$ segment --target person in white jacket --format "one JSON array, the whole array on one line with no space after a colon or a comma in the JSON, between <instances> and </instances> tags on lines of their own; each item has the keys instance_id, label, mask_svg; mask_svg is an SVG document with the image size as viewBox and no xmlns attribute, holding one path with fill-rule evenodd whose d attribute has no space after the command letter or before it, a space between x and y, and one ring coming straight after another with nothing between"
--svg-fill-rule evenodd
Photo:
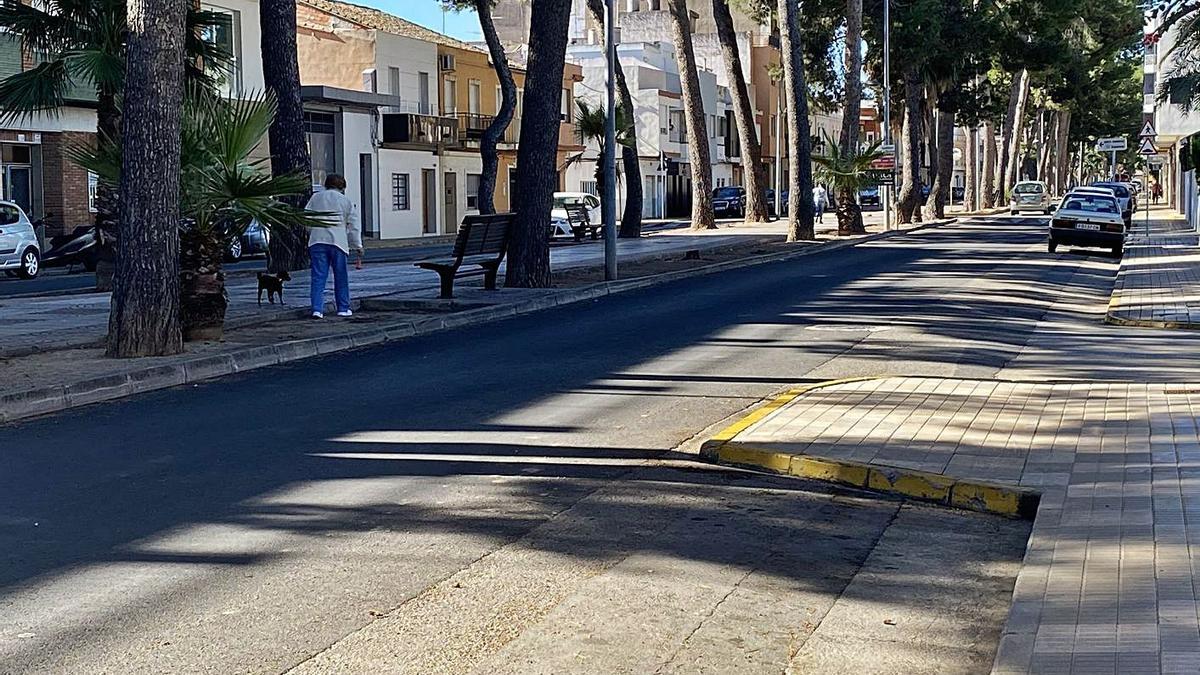
<instances>
[{"instance_id":1,"label":"person in white jacket","mask_svg":"<svg viewBox=\"0 0 1200 675\"><path fill-rule=\"evenodd\" d=\"M334 278L336 311L339 317L352 316L347 264L350 253L356 254L355 268L361 270L363 247L361 238L359 217L356 207L344 193L347 184L344 178L337 174L329 174L324 182L325 190L313 194L306 206L306 210L324 213L331 223L329 227L315 227L309 229L309 251L311 263L311 306L313 318L324 318L324 293L331 267Z\"/></svg>"}]
</instances>

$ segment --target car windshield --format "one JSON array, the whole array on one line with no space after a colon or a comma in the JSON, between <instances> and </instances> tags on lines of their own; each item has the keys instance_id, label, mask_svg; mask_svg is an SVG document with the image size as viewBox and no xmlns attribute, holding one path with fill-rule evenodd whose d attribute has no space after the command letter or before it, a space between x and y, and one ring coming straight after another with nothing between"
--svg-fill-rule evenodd
<instances>
[{"instance_id":1,"label":"car windshield","mask_svg":"<svg viewBox=\"0 0 1200 675\"><path fill-rule=\"evenodd\" d=\"M879 191L879 187L866 187L861 190L861 194L868 195L876 195Z\"/></svg>"},{"instance_id":2,"label":"car windshield","mask_svg":"<svg viewBox=\"0 0 1200 675\"><path fill-rule=\"evenodd\" d=\"M1038 183L1019 183L1014 188L1014 192L1020 194L1041 194L1043 190L1042 186Z\"/></svg>"},{"instance_id":3,"label":"car windshield","mask_svg":"<svg viewBox=\"0 0 1200 675\"><path fill-rule=\"evenodd\" d=\"M553 198L553 207L561 209L566 207L569 203L571 205L584 203L582 198L571 196L557 196Z\"/></svg>"},{"instance_id":4,"label":"car windshield","mask_svg":"<svg viewBox=\"0 0 1200 675\"><path fill-rule=\"evenodd\" d=\"M739 197L739 189L736 187L723 187L714 189L714 198L729 199Z\"/></svg>"},{"instance_id":5,"label":"car windshield","mask_svg":"<svg viewBox=\"0 0 1200 675\"><path fill-rule=\"evenodd\" d=\"M1115 183L1097 183L1092 185L1095 187L1100 187L1112 190L1119 198L1129 198L1129 190L1123 185Z\"/></svg>"},{"instance_id":6,"label":"car windshield","mask_svg":"<svg viewBox=\"0 0 1200 675\"><path fill-rule=\"evenodd\" d=\"M1118 214L1119 212L1116 202L1113 198L1097 195L1074 194L1067 197L1062 207L1064 210L1081 211L1096 213L1113 214Z\"/></svg>"}]
</instances>

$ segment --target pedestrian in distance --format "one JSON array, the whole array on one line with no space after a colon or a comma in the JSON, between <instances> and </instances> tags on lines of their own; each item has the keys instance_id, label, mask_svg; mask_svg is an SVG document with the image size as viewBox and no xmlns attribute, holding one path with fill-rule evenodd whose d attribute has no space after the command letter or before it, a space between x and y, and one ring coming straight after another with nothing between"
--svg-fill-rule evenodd
<instances>
[{"instance_id":1,"label":"pedestrian in distance","mask_svg":"<svg viewBox=\"0 0 1200 675\"><path fill-rule=\"evenodd\" d=\"M339 174L329 174L324 183L325 190L313 194L306 206L307 210L322 214L331 224L327 227L315 227L309 229L309 251L311 263L311 300L312 318L324 319L324 294L329 274L332 269L334 279L336 312L339 317L352 317L348 272L348 255L356 255L355 268L362 269L363 248L360 229L359 215L355 206L344 193L347 185L346 180Z\"/></svg>"},{"instance_id":2,"label":"pedestrian in distance","mask_svg":"<svg viewBox=\"0 0 1200 675\"><path fill-rule=\"evenodd\" d=\"M1151 192L1154 204L1158 204L1159 201L1162 196L1163 192L1162 185L1157 181L1153 183L1151 188Z\"/></svg>"},{"instance_id":3,"label":"pedestrian in distance","mask_svg":"<svg viewBox=\"0 0 1200 675\"><path fill-rule=\"evenodd\" d=\"M813 199L814 205L816 222L823 223L823 214L829 202L829 194L823 184L818 184L813 190Z\"/></svg>"}]
</instances>

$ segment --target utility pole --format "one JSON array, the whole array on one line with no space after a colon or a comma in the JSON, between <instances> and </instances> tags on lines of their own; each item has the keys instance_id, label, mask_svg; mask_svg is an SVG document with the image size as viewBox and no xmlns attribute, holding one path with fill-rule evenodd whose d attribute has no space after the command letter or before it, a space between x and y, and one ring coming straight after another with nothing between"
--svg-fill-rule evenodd
<instances>
[{"instance_id":1,"label":"utility pole","mask_svg":"<svg viewBox=\"0 0 1200 675\"><path fill-rule=\"evenodd\" d=\"M883 133L886 145L894 145L891 137L890 114L890 0L884 0L883 5L883 70L884 90L883 113ZM891 230L891 193L895 183L895 169L893 166L891 185L884 185L883 196L883 204L885 216L885 230ZM893 157L896 154L893 149Z\"/></svg>"},{"instance_id":2,"label":"utility pole","mask_svg":"<svg viewBox=\"0 0 1200 675\"><path fill-rule=\"evenodd\" d=\"M615 22L616 22L615 0L607 0L605 25L608 74L607 85L607 112L605 134L605 146L607 150L604 169L606 182L608 189L604 197L604 239L605 279L611 281L617 278L617 248L616 199L617 183L615 158L617 153L616 132L617 113L616 102L616 79L617 57Z\"/></svg>"}]
</instances>

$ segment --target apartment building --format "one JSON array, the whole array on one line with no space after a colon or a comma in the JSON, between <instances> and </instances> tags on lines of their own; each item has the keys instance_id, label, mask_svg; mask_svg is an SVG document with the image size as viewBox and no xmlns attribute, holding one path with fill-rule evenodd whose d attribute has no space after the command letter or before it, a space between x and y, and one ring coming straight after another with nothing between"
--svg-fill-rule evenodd
<instances>
[{"instance_id":1,"label":"apartment building","mask_svg":"<svg viewBox=\"0 0 1200 675\"><path fill-rule=\"evenodd\" d=\"M0 122L0 197L16 202L34 219L44 219L48 237L94 222L96 177L69 160L69 149L74 146L95 144L96 135L96 91L80 86L67 93L65 105L55 110ZM221 43L234 57L230 68L221 74L222 89L229 95L264 88L259 46L259 22L258 3L252 0L219 0L200 4L205 9L228 16L228 25L204 32L203 39ZM0 78L34 68L40 63L38 55L27 50L17 37L0 34Z\"/></svg>"},{"instance_id":2,"label":"apartment building","mask_svg":"<svg viewBox=\"0 0 1200 675\"><path fill-rule=\"evenodd\" d=\"M348 178L347 194L359 204L368 236L388 239L454 234L463 216L478 213L482 161L479 142L499 111L502 98L499 80L486 49L450 37L379 10L332 0L299 0L297 9L299 62L302 82L307 89L306 110L315 184L334 169ZM498 147L500 163L493 200L497 211L514 210L517 146L521 128L525 71L518 62L510 64L518 90L516 113ZM557 130L560 166L564 172L569 157L582 149L575 141L573 118L564 115ZM564 106L573 106L573 86L581 77L581 68L568 66L563 74Z\"/></svg>"},{"instance_id":3,"label":"apartment building","mask_svg":"<svg viewBox=\"0 0 1200 675\"><path fill-rule=\"evenodd\" d=\"M1185 113L1180 101L1170 100L1160 103L1155 99L1160 80L1169 76L1172 65L1172 51L1178 39L1178 25L1166 31L1159 40L1145 46L1143 60L1143 119L1152 123L1156 132L1155 143L1160 155L1155 159L1163 164L1150 168L1151 175L1163 185L1165 201L1187 217L1194 227L1200 230L1200 194L1197 189L1196 167L1190 165L1189 153L1184 151L1200 132L1200 112ZM1161 12L1146 28L1147 33L1157 30L1164 16ZM1128 141L1135 145L1139 140L1131 133Z\"/></svg>"}]
</instances>

